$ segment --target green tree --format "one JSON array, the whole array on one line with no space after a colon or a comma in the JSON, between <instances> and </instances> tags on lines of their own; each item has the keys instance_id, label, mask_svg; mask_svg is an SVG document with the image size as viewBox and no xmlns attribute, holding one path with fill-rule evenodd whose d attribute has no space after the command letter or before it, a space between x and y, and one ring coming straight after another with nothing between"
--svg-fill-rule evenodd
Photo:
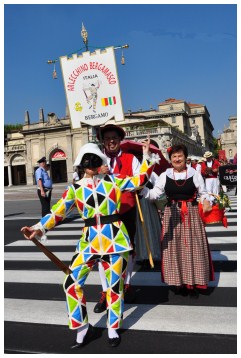
<instances>
[{"instance_id":1,"label":"green tree","mask_svg":"<svg viewBox=\"0 0 241 358\"><path fill-rule=\"evenodd\" d=\"M21 124L5 124L4 127L4 134L10 133L14 131L18 131L22 130L23 125Z\"/></svg>"},{"instance_id":2,"label":"green tree","mask_svg":"<svg viewBox=\"0 0 241 358\"><path fill-rule=\"evenodd\" d=\"M4 126L4 146L7 142L7 134L12 132L21 131L23 126L22 124L7 124L5 125Z\"/></svg>"},{"instance_id":3,"label":"green tree","mask_svg":"<svg viewBox=\"0 0 241 358\"><path fill-rule=\"evenodd\" d=\"M221 147L217 138L213 137L213 149L214 147L213 152L213 154L215 158L218 158L218 152L221 148Z\"/></svg>"}]
</instances>

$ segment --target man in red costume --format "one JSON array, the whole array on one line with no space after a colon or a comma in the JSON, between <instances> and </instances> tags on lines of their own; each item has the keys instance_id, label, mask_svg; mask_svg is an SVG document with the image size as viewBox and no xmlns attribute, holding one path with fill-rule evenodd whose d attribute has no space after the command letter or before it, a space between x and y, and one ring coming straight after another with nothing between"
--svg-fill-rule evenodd
<instances>
[{"instance_id":1,"label":"man in red costume","mask_svg":"<svg viewBox=\"0 0 241 358\"><path fill-rule=\"evenodd\" d=\"M220 164L218 160L214 159L212 152L206 151L203 156L206 160L207 161L202 162L201 165L201 173L203 176L205 180L205 184L206 186L207 192L212 193L218 195L219 193L219 184L218 173Z\"/></svg>"},{"instance_id":2,"label":"man in red costume","mask_svg":"<svg viewBox=\"0 0 241 358\"><path fill-rule=\"evenodd\" d=\"M129 176L138 175L140 168L140 164L137 158L133 154L122 152L119 145L125 136L125 131L120 127L113 124L110 124L100 128L100 132L97 135L98 140L104 143L104 152L107 157L107 166L102 166L100 170L100 174L112 173L121 174ZM136 229L136 204L135 193L131 192L123 192L121 199L120 213L129 235L133 248L133 250L129 257L126 275L124 291L124 298L126 303L131 303L135 298L135 292L130 285L130 281L133 269L135 257L135 247L134 240ZM100 313L106 310L106 292L107 288L104 270L100 262L99 264L99 272L103 290L99 301L94 308L94 313Z\"/></svg>"}]
</instances>

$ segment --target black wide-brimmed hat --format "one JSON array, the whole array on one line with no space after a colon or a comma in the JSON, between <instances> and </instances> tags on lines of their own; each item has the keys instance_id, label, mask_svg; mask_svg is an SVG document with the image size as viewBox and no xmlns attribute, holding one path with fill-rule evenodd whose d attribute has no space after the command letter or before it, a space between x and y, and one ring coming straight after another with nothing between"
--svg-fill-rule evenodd
<instances>
[{"instance_id":1,"label":"black wide-brimmed hat","mask_svg":"<svg viewBox=\"0 0 241 358\"><path fill-rule=\"evenodd\" d=\"M43 157L37 161L39 163L46 162L46 157Z\"/></svg>"},{"instance_id":2,"label":"black wide-brimmed hat","mask_svg":"<svg viewBox=\"0 0 241 358\"><path fill-rule=\"evenodd\" d=\"M100 140L100 132L103 140L104 133L108 131L116 131L122 140L123 140L126 134L124 130L120 127L116 125L112 124L109 124L103 127L100 127L98 132L97 133L97 139Z\"/></svg>"}]
</instances>

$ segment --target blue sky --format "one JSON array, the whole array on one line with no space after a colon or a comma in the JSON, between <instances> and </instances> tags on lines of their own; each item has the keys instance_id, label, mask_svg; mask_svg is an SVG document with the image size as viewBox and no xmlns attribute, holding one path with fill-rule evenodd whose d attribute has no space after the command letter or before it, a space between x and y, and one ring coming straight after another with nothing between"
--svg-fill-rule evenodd
<instances>
[{"instance_id":1,"label":"blue sky","mask_svg":"<svg viewBox=\"0 0 241 358\"><path fill-rule=\"evenodd\" d=\"M130 110L135 111L140 109L147 110L152 107L157 109L159 103L170 97L184 100L188 102L206 105L214 128L214 135L223 130L224 125L228 126L228 116L237 114L237 4L166 5L162 4L152 5L47 5L21 5L4 3L4 122L9 124L24 123L24 113L28 109L31 122L38 122L39 109L44 108L45 119L48 112L55 112L60 118L65 116L66 99L59 62L55 65L58 75L57 81L52 79L53 66L47 64L47 60L78 52L84 45L80 34L82 21L88 31L90 51L100 47L115 46L129 44L130 48L124 51L126 65L120 65L121 50L115 50L124 111Z\"/></svg>"}]
</instances>

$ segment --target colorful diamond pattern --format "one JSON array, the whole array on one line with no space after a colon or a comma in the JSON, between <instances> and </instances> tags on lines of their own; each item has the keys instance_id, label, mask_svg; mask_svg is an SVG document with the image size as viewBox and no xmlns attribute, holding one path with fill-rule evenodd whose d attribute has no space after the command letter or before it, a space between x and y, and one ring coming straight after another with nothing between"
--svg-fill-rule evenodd
<instances>
[{"instance_id":1,"label":"colorful diamond pattern","mask_svg":"<svg viewBox=\"0 0 241 358\"><path fill-rule=\"evenodd\" d=\"M108 286L107 293L107 326L117 329L121 327L124 307L123 295L124 277L129 253L127 252L121 254L115 254L107 256L102 260L105 271ZM88 318L86 305L86 301L83 290L84 284L92 268L97 262L97 261L100 256L90 256L88 262L84 263L76 268L74 268L75 261L79 262L80 253L75 259L71 267L73 274L67 276L63 285L65 290L66 296L67 309L69 318L69 327L72 329L77 329L88 322Z\"/></svg>"},{"instance_id":2,"label":"colorful diamond pattern","mask_svg":"<svg viewBox=\"0 0 241 358\"><path fill-rule=\"evenodd\" d=\"M51 213L42 218L40 222L44 228L48 230L52 229L55 225L63 220L76 205L80 216L84 219L93 218L97 215L103 216L116 214L119 212L121 192L125 190L132 191L141 188L147 181L151 173L153 167L145 161L142 164L140 174L134 177L124 177L120 175L98 175L93 178L84 178L80 181L80 185L70 185L64 193L62 197L52 208ZM115 253L129 251L132 249L130 241L124 225L120 220L118 222L84 228L80 239L80 243L77 247L82 253L75 264L80 265L88 260L90 254L97 253L102 255L106 253ZM141 173L146 169L148 173Z\"/></svg>"}]
</instances>

